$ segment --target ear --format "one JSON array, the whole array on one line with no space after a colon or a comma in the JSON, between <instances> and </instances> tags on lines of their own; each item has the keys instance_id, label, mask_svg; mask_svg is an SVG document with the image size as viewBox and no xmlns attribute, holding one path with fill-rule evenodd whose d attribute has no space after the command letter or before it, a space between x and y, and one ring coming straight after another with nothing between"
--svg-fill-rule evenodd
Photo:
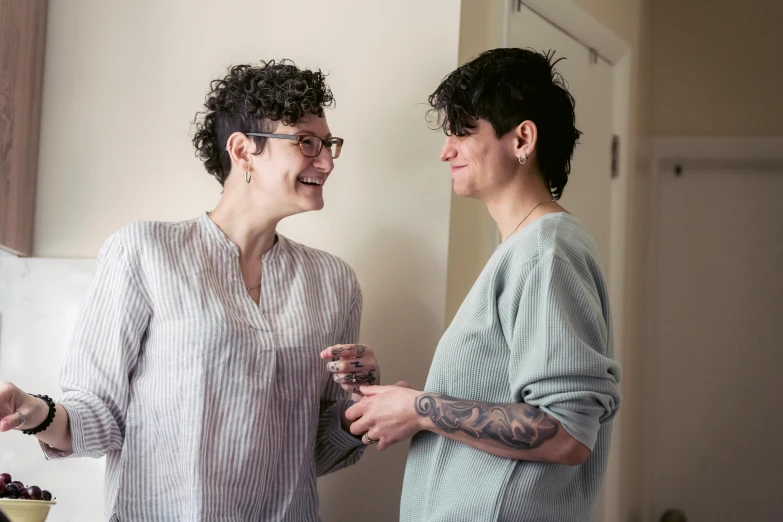
<instances>
[{"instance_id":1,"label":"ear","mask_svg":"<svg viewBox=\"0 0 783 522\"><path fill-rule=\"evenodd\" d=\"M517 158L521 160L528 159L534 154L537 142L537 128L536 124L529 120L525 120L511 131L514 133L514 152Z\"/></svg>"},{"instance_id":2,"label":"ear","mask_svg":"<svg viewBox=\"0 0 783 522\"><path fill-rule=\"evenodd\" d=\"M230 153L232 164L236 163L246 170L250 168L250 154L254 145L246 135L240 132L234 132L227 140L226 150Z\"/></svg>"}]
</instances>

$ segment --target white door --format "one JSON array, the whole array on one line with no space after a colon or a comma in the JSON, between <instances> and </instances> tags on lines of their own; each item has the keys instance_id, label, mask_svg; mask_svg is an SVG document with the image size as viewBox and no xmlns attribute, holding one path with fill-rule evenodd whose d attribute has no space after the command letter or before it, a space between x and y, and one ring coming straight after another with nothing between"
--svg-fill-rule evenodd
<instances>
[{"instance_id":1,"label":"white door","mask_svg":"<svg viewBox=\"0 0 783 522\"><path fill-rule=\"evenodd\" d=\"M691 167L686 164L678 177L670 167L657 173L660 188L657 209L657 301L653 332L655 341L647 353L648 383L648 454L650 507L647 520L657 522L667 509L676 509L686 514L688 522L771 522L783 520L783 410L780 405L783 375L783 220L780 206L783 195L783 168L740 169L702 162Z\"/></svg>"},{"instance_id":2,"label":"white door","mask_svg":"<svg viewBox=\"0 0 783 522\"><path fill-rule=\"evenodd\" d=\"M571 164L571 173L561 201L562 205L582 221L594 237L600 250L604 270L608 272L610 255L611 163L611 149L613 134L612 96L613 86L612 65L592 54L589 49L522 4L519 10L511 9L508 31L508 47L531 48L537 51L556 50L555 58L567 58L558 63L556 68L566 80L568 88L576 101L576 125L583 133Z\"/></svg>"}]
</instances>

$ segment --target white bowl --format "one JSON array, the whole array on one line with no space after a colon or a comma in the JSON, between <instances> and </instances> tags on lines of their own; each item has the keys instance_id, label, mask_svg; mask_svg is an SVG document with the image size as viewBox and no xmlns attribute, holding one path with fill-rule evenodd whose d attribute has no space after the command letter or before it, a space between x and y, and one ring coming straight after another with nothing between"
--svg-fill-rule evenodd
<instances>
[{"instance_id":1,"label":"white bowl","mask_svg":"<svg viewBox=\"0 0 783 522\"><path fill-rule=\"evenodd\" d=\"M0 499L0 509L11 522L44 522L48 515L51 506L55 505L56 501L29 500L11 499Z\"/></svg>"}]
</instances>

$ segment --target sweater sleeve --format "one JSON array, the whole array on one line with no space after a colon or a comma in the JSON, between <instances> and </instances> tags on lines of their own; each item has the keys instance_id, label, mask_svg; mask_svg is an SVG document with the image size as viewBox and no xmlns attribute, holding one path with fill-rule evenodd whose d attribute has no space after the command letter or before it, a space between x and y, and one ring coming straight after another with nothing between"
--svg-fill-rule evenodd
<instances>
[{"instance_id":1,"label":"sweater sleeve","mask_svg":"<svg viewBox=\"0 0 783 522\"><path fill-rule=\"evenodd\" d=\"M569 260L552 253L541 256L534 261L522 285L510 346L509 381L512 393L517 400L538 407L559 421L571 435L592 450L595 444L600 425L614 416L619 406L620 398L618 387L620 367L611 357L611 326L595 279L589 271L577 267Z\"/></svg>"}]
</instances>

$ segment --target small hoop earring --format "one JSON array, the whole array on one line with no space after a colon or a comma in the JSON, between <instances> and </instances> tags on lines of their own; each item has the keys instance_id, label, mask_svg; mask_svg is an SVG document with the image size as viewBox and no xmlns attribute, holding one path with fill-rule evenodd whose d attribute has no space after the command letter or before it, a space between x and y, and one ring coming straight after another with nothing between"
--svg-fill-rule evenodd
<instances>
[{"instance_id":1,"label":"small hoop earring","mask_svg":"<svg viewBox=\"0 0 783 522\"><path fill-rule=\"evenodd\" d=\"M247 170L246 175L246 182L249 184L251 180L251 177L250 170Z\"/></svg>"},{"instance_id":2,"label":"small hoop earring","mask_svg":"<svg viewBox=\"0 0 783 522\"><path fill-rule=\"evenodd\" d=\"M519 158L518 159L518 160L521 165L525 165L527 160L527 156L525 153L524 158L525 159Z\"/></svg>"}]
</instances>

